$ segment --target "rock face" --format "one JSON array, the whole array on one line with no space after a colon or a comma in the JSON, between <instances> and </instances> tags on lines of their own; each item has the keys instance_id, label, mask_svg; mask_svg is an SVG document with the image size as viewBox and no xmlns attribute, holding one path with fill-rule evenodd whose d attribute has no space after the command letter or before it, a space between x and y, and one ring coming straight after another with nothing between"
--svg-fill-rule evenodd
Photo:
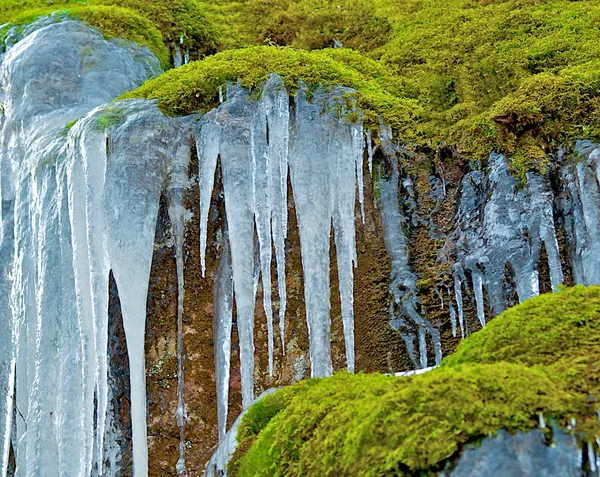
<instances>
[{"instance_id":1,"label":"rock face","mask_svg":"<svg viewBox=\"0 0 600 477\"><path fill-rule=\"evenodd\" d=\"M578 477L583 475L581 463L581 452L574 437L564 433L556 428L553 433L553 445L549 446L540 430L536 430L525 433L519 432L514 435L502 430L495 436L485 438L479 446L471 446L466 448L453 471L449 475L453 477L493 477L502 475L518 477L536 477L542 475L549 477Z\"/></svg>"},{"instance_id":2,"label":"rock face","mask_svg":"<svg viewBox=\"0 0 600 477\"><path fill-rule=\"evenodd\" d=\"M4 474L16 465L16 475L33 475L43 468L48 475L198 475L233 421L264 390L337 370L395 372L437 363L464 337L513 303L569 282L600 283L600 153L592 143L579 143L571 154L561 150L547 174L530 173L526 185L511 178L507 158L493 153L485 168L474 170L406 148L382 124L375 146L372 132L363 131L359 113L342 88L319 88L308 98L303 84L292 99L277 76L270 77L257 100L237 85L228 85L223 103L210 113L176 119L164 117L153 102L139 99L103 104L159 72L158 60L146 50L126 43L106 41L99 33L72 20L49 24L43 18L27 29L3 57L1 73L4 113L1 155L2 231L0 246L0 313L8 318L0 322L0 377L6 392L0 400L0 454ZM480 450L491 456L512 439L540 439L501 436ZM473 473L468 450L462 467Z\"/></svg>"}]
</instances>

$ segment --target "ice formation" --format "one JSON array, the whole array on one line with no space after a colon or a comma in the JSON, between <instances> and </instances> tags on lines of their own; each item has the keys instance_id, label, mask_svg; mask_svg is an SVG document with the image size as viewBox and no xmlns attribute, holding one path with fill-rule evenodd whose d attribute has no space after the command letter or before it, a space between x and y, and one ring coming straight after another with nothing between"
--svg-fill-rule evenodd
<instances>
[{"instance_id":1,"label":"ice formation","mask_svg":"<svg viewBox=\"0 0 600 477\"><path fill-rule=\"evenodd\" d=\"M347 99L351 91L340 87L318 88L310 92L302 82L292 103L281 77L270 75L257 98L235 83L220 92L220 105L206 114L176 119L165 117L153 102L142 99L106 103L160 72L158 60L147 50L129 43L106 41L100 33L72 20L51 18L9 32L0 68L1 100L4 110L0 148L0 315L0 462L3 477L8 474L9 449L14 449L17 476L44 475L114 475L120 463L112 425L108 346L109 275L112 271L119 295L130 365L134 476L148 475L144 346L146 303L160 198L167 200L176 261L177 293L178 402L176 415L180 433L178 474L186 472L183 325L186 220L185 190L199 187L201 268L205 275L210 205L217 172L222 182L226 221L218 246L221 252L214 276L214 331L219 439L228 444L227 423L233 321L238 330L243 408L254 402L254 328L256 296L261 289L268 334L268 373L275 374L276 335L285 351L287 207L294 206L299 232L312 377L332 374L330 303L330 242L335 244L347 369L354 371L354 268L357 264L355 223L365 219L364 159L377 187L377 202L390 261L391 325L400 332L416 369L429 365L428 346L437 365L442 357L439 329L424 316L418 297L417 277L410 267L408 227L417 219L415 189L410 177L402 177L400 145L393 141L390 128L381 125L374 146L372 133L363 131L360 111ZM572 158L563 151L552 167L561 189L553 189L548 175L530 173L523 187L510 175L504 155L492 154L486 174L476 170L464 177L454 236L447 238L453 252L454 293L439 293L441 307L447 302L455 333L468 333L464 300L473 298L480 325L507 307L512 286L520 301L539 293L539 262L545 256L552 289L564 282L556 229L564 228L575 282L600 283L600 150L592 143L580 142ZM198 157L198 183L189 181L190 147L195 145ZM444 176L433 187L438 202L446 196ZM176 48L176 63L186 59ZM295 200L288 200L288 183Z\"/></svg>"},{"instance_id":2,"label":"ice formation","mask_svg":"<svg viewBox=\"0 0 600 477\"><path fill-rule=\"evenodd\" d=\"M538 265L543 246L546 252L553 290L563 282L563 276L553 214L554 195L547 177L534 172L528 174L526 184L521 188L510 172L506 158L499 154L492 154L489 159L488 172L485 176L478 171L471 172L463 179L461 200L458 215L458 227L452 240L456 248L457 260L454 266L456 294L460 318L463 314L461 287L470 281L473 286L478 320L483 327L486 322L484 291L487 296L487 304L494 316L507 308L507 281L515 281L519 302L539 294Z\"/></svg>"},{"instance_id":3,"label":"ice formation","mask_svg":"<svg viewBox=\"0 0 600 477\"><path fill-rule=\"evenodd\" d=\"M208 215L218 163L223 186L227 226L214 284L219 437L225 439L234 301L240 346L243 406L247 408L254 400L254 309L259 277L268 329L268 372L273 374L275 329L271 296L273 249L277 276L279 338L284 348L286 296L285 246L288 208L288 169L294 193L300 229L313 377L332 373L330 343L329 246L332 229L336 247L348 370L354 370L353 269L357 263L354 222L357 199L364 219L363 166L363 126L345 119L352 111L341 96L348 91L318 89L309 102L301 90L292 109L282 78L272 75L257 100L236 84L228 84L222 104L208 114L176 119L166 118L150 100L107 102L161 71L157 60L149 51L128 43L107 41L97 32L75 21L42 19L21 32L11 31L12 43L3 59L1 73L4 111L1 165L2 218L0 312L9 317L0 324L1 377L4 388L0 401L2 473L7 475L10 446L16 458L16 475L35 475L41 468L49 475L112 475L118 468L118 451L111 428L108 347L109 276L112 271L118 291L130 365L134 476L147 476L144 343L146 302L160 197L167 199L177 266L178 392L177 423L180 429L179 475L185 473L185 424L183 331L185 222L184 192L189 186L190 137L194 138L199 160L201 269L205 272Z\"/></svg>"},{"instance_id":4,"label":"ice formation","mask_svg":"<svg viewBox=\"0 0 600 477\"><path fill-rule=\"evenodd\" d=\"M561 150L556 158L552 158L549 173L528 172L525 184L521 184L510 174L508 161L502 154L492 154L489 159L486 174L475 170L464 177L455 233L447 243L447 247L454 250L453 265L455 296L462 337L466 335L467 329L464 319L464 292L472 287L478 320L484 327L488 311L494 317L512 304L509 295L515 292L519 302L540 293L539 267L547 268L552 290L556 289L564 280L558 240L558 225L562 226L566 235L566 244L574 282L588 285L600 283L600 150L597 145L588 141L579 141L571 153ZM558 185L553 187L552 176Z\"/></svg>"},{"instance_id":5,"label":"ice formation","mask_svg":"<svg viewBox=\"0 0 600 477\"><path fill-rule=\"evenodd\" d=\"M121 219L150 239L150 259L154 235L153 222L144 219L143 197L136 197L122 176L126 170L133 172L137 166L122 155L110 155L112 167L107 168L107 138L104 128L117 118L103 106L74 125L67 138L67 124L161 71L157 59L147 50L125 42L108 42L97 32L77 22L42 19L20 31L11 29L1 67L3 116L0 164L2 204L2 278L1 301L3 320L0 347L3 354L0 378L7 391L0 405L2 473L6 476L8 451L12 440L18 475L37 475L42 468L47 475L102 475L105 466L104 451L110 444L104 442L107 401L107 311L109 266L116 274L131 274L131 262L148 260L138 254L149 247L127 247L131 231L117 225ZM131 309L131 321L140 321L139 303L145 304L146 294L140 294L127 276L127 286L123 285L122 304ZM132 361L132 375L141 379L137 389L144 389L143 357L141 363ZM135 111L123 111L131 123L135 121ZM128 342L134 348L137 328ZM117 133L111 140L115 144L123 139ZM144 465L143 452L137 451L139 461ZM144 177L145 184L151 185L152 177ZM145 437L145 413L142 409L143 427ZM139 264L148 270L150 264Z\"/></svg>"},{"instance_id":6,"label":"ice formation","mask_svg":"<svg viewBox=\"0 0 600 477\"><path fill-rule=\"evenodd\" d=\"M380 132L381 145L390 162L388 171L383 171L383 164L378 164L379 170L379 206L386 248L391 259L392 267L389 288L392 299L390 303L390 325L400 333L413 364L418 368L426 368L428 364L427 343L427 333L431 336L433 344L436 365L440 363L442 358L442 351L439 330L419 313L420 303L417 294L417 277L411 270L409 262L409 247L408 238L405 231L408 226L408 220L405 216L400 203L400 175L398 165L398 145L393 142L390 129L382 125ZM419 341L415 346L415 337Z\"/></svg>"}]
</instances>

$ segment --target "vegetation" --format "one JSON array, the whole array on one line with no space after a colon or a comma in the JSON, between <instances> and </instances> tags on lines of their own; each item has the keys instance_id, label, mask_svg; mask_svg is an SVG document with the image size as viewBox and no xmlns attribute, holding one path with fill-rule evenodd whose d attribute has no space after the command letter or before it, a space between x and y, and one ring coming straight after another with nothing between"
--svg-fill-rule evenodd
<instances>
[{"instance_id":1,"label":"vegetation","mask_svg":"<svg viewBox=\"0 0 600 477\"><path fill-rule=\"evenodd\" d=\"M218 38L215 27L206 15L200 2L193 0L149 1L139 0L4 0L0 4L0 24L19 25L30 23L40 16L58 12L57 18L67 16L80 19L99 29L108 37L121 37L149 47L157 56L165 68L170 66L169 51L179 44L184 51L188 48L192 59L199 59L216 51L218 44Z\"/></svg>"},{"instance_id":2,"label":"vegetation","mask_svg":"<svg viewBox=\"0 0 600 477\"><path fill-rule=\"evenodd\" d=\"M218 104L218 90L227 83L239 81L246 88L258 90L272 72L283 76L288 91L292 94L297 90L299 80L303 80L310 89L322 84L346 86L358 90L356 98L365 115L365 122L372 126L378 125L380 116L389 124L408 135L413 133L406 127L419 110L418 104L413 100L404 98L401 92L403 87L402 82L387 73L384 68L375 61L364 57L353 51L320 50L311 52L267 46L226 51L168 72L158 78L148 81L138 89L123 96L124 98L137 97L160 99L159 106L169 114L182 115L197 111L206 111Z\"/></svg>"},{"instance_id":3,"label":"vegetation","mask_svg":"<svg viewBox=\"0 0 600 477\"><path fill-rule=\"evenodd\" d=\"M131 10L119 7L93 6L88 7L74 6L69 9L56 11L55 7L49 7L30 10L14 16L11 23L15 25L22 25L31 23L41 16L53 13L57 21L67 17L80 20L98 29L108 38L123 38L147 47L155 53L164 67L168 67L170 63L170 55L159 30L146 18ZM4 27L6 32L9 27Z\"/></svg>"},{"instance_id":4,"label":"vegetation","mask_svg":"<svg viewBox=\"0 0 600 477\"><path fill-rule=\"evenodd\" d=\"M505 312L480 331L463 341L454 355L445 359L441 367L423 375L399 378L391 376L338 374L331 378L305 381L266 397L250 408L237 432L240 447L228 469L236 476L362 475L367 476L425 474L443 469L446 464L456 458L467 443L474 442L501 429L526 431L538 426L540 413L566 428L574 418L577 426L572 430L581 441L594 442L600 435L600 426L596 412L600 406L596 399L600 393L600 287L576 287L534 298Z\"/></svg>"},{"instance_id":5,"label":"vegetation","mask_svg":"<svg viewBox=\"0 0 600 477\"><path fill-rule=\"evenodd\" d=\"M511 154L515 172L523 176L530 168L544 170L549 152L578 138L600 138L600 31L597 27L600 5L592 0L447 0L402 0L394 3L383 0L212 0L145 1L141 0L4 0L0 6L0 22L23 19L31 9L65 9L114 36L123 36L151 47L165 64L166 55L154 30L141 22L140 16L152 23L162 36L162 43L172 50L182 41L196 59L222 48L246 47L237 51L230 50L147 84L131 96L162 98L161 105L173 115L213 107L218 89L228 81L239 81L246 86L257 88L272 71L283 75L293 91L300 77L312 88L319 82L329 85L336 81L358 90L359 104L366 109L368 126L377 127L379 114L392 127L400 140L412 146L435 149L442 145L464 158L484 161L493 149ZM263 45L294 48L280 51ZM327 50L337 43L344 49Z\"/></svg>"}]
</instances>

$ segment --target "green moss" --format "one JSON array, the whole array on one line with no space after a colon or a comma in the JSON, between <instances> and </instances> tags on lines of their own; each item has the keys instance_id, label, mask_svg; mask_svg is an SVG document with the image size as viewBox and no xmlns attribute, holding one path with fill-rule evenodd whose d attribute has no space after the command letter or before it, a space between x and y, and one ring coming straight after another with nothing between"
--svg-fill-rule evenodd
<instances>
[{"instance_id":1,"label":"green moss","mask_svg":"<svg viewBox=\"0 0 600 477\"><path fill-rule=\"evenodd\" d=\"M526 301L506 311L487 325L480 331L462 341L454 353L443 361L443 366L452 366L464 363L489 363L501 361L517 362L526 365L549 365L566 356L572 356L575 351L593 350L600 352L600 286L586 287L580 285L552 294L544 294Z\"/></svg>"},{"instance_id":2,"label":"green moss","mask_svg":"<svg viewBox=\"0 0 600 477\"><path fill-rule=\"evenodd\" d=\"M98 130L103 132L112 127L118 124L124 120L126 115L125 111L117 104L116 104L105 109L105 114L99 117L95 121L95 125Z\"/></svg>"},{"instance_id":3,"label":"green moss","mask_svg":"<svg viewBox=\"0 0 600 477\"><path fill-rule=\"evenodd\" d=\"M96 27L110 37L122 37L147 46L155 52L165 67L170 66L169 50L180 44L184 50L189 49L191 58L198 59L215 51L219 42L216 28L206 15L200 3L195 0L150 1L138 0L90 0L84 1L62 0L6 0L0 3L0 23L22 24L31 22L41 15L45 15L55 11L83 20Z\"/></svg>"},{"instance_id":4,"label":"green moss","mask_svg":"<svg viewBox=\"0 0 600 477\"><path fill-rule=\"evenodd\" d=\"M247 31L247 37L253 44L261 44L267 41L275 45L307 49L333 47L335 39L346 47L367 51L387 42L391 30L388 20L374 11L372 1L362 0L347 0L343 2L328 0L250 0L241 7L246 14L242 25Z\"/></svg>"},{"instance_id":5,"label":"green moss","mask_svg":"<svg viewBox=\"0 0 600 477\"><path fill-rule=\"evenodd\" d=\"M14 25L24 25L32 22L41 16L55 14L57 21L65 17L81 20L91 26L99 29L106 38L123 38L147 47L156 54L164 68L168 67L170 63L170 55L160 32L149 20L132 10L113 6L87 6L76 5L66 10L58 10L54 7L50 7L28 10L13 17L10 23Z\"/></svg>"},{"instance_id":6,"label":"green moss","mask_svg":"<svg viewBox=\"0 0 600 477\"><path fill-rule=\"evenodd\" d=\"M597 27L600 5L592 1L547 0L542 2L525 0L488 1L452 0L448 2L422 0L410 15L401 11L402 7L388 9L394 30L393 39L373 53L385 64L397 69L397 73L406 79L409 96L417 99L426 112L426 121L418 125L435 144L440 141L454 145L463 156L484 160L493 148L514 155L514 170L523 175L529 169L543 169L547 152L561 143L580 137L599 138L598 106L598 58L600 54L600 32Z\"/></svg>"},{"instance_id":7,"label":"green moss","mask_svg":"<svg viewBox=\"0 0 600 477\"><path fill-rule=\"evenodd\" d=\"M414 137L413 131L408 127L419 113L418 103L402 98L403 83L390 75L385 75L385 69L372 60L352 51L338 53L334 50L306 51L264 46L223 52L168 72L158 78L148 81L138 89L123 96L125 98L141 97L160 100L159 107L168 114L182 115L197 111L206 111L218 104L218 90L229 81L238 81L245 87L257 91L271 73L276 73L283 77L288 91L293 95L298 87L298 81L302 79L311 89L320 85L338 84L358 90L357 100L365 116L367 126L376 127L380 117L407 137Z\"/></svg>"},{"instance_id":8,"label":"green moss","mask_svg":"<svg viewBox=\"0 0 600 477\"><path fill-rule=\"evenodd\" d=\"M242 451L235 455L229 469L234 476L362 475L367 476L425 475L442 470L446 463L456 458L467 443L475 442L502 429L513 431L537 428L540 414L566 428L573 418L578 423L573 431L581 441L593 442L600 434L600 426L596 412L600 405L595 399L600 396L600 288L578 286L558 293L540 296L509 310L490 322L485 328L462 342L455 355L446 359L441 367L422 375L407 377L338 374L331 378L308 381L279 391L252 407L243 419L238 434Z\"/></svg>"}]
</instances>

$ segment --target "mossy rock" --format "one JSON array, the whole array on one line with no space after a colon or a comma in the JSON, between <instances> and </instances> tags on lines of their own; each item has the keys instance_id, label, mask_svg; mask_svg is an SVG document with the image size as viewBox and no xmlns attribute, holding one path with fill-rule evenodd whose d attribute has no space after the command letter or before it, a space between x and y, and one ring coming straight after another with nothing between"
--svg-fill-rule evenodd
<instances>
[{"instance_id":1,"label":"mossy rock","mask_svg":"<svg viewBox=\"0 0 600 477\"><path fill-rule=\"evenodd\" d=\"M600 397L600 287L578 287L534 298L504 313L490 322L484 329L463 341L455 355L446 359L440 367L425 374L409 377L340 373L331 378L305 381L267 396L249 409L238 431L240 446L228 468L233 476L311 476L357 475L366 476L429 475L440 471L457 458L466 444L475 442L502 429L510 431L526 431L539 426L540 414L572 432L583 442L594 442L600 435L596 397ZM575 420L576 427L568 427Z\"/></svg>"},{"instance_id":2,"label":"mossy rock","mask_svg":"<svg viewBox=\"0 0 600 477\"><path fill-rule=\"evenodd\" d=\"M107 39L120 38L134 42L142 46L147 46L157 57L164 68L168 68L170 64L170 55L161 33L149 20L132 10L124 8L109 6L76 6L63 10L57 10L53 7L28 10L11 18L10 24L19 26L31 23L40 17L50 15L59 21L65 18L80 20L90 26L98 29ZM9 31L6 25L4 32Z\"/></svg>"},{"instance_id":3,"label":"mossy rock","mask_svg":"<svg viewBox=\"0 0 600 477\"><path fill-rule=\"evenodd\" d=\"M507 310L489 323L481 330L460 343L455 352L443 361L442 366L447 367L467 363L492 363L502 361L520 363L528 366L535 365L551 365L560 359L572 356L576 353L586 351L600 352L600 286L587 287L579 285L551 294L544 294L526 301Z\"/></svg>"},{"instance_id":4,"label":"mossy rock","mask_svg":"<svg viewBox=\"0 0 600 477\"><path fill-rule=\"evenodd\" d=\"M165 68L170 66L169 51L179 45L184 51L189 50L191 59L199 59L216 51L219 43L217 30L206 14L200 2L193 0L151 1L135 0L90 0L84 1L62 0L8 0L0 3L0 24L20 25L30 23L40 16L56 12L58 17L67 16L81 20L98 29L109 38L116 37L127 39L149 47L157 56Z\"/></svg>"},{"instance_id":5,"label":"mossy rock","mask_svg":"<svg viewBox=\"0 0 600 477\"><path fill-rule=\"evenodd\" d=\"M415 101L404 98L402 81L386 73L385 68L373 60L351 50L326 49L310 52L288 48L262 46L222 52L204 59L167 72L158 78L149 81L136 90L126 94L122 98L138 98L159 99L159 107L169 115L185 115L196 111L205 112L218 105L219 90L229 82L239 82L242 86L258 93L269 76L274 73L279 74L284 80L288 92L292 95L296 92L300 79L310 88L338 85L355 89L357 102L362 110L367 127L377 128L380 117L405 137L414 137L413 131L408 127L419 113L419 107Z\"/></svg>"}]
</instances>

